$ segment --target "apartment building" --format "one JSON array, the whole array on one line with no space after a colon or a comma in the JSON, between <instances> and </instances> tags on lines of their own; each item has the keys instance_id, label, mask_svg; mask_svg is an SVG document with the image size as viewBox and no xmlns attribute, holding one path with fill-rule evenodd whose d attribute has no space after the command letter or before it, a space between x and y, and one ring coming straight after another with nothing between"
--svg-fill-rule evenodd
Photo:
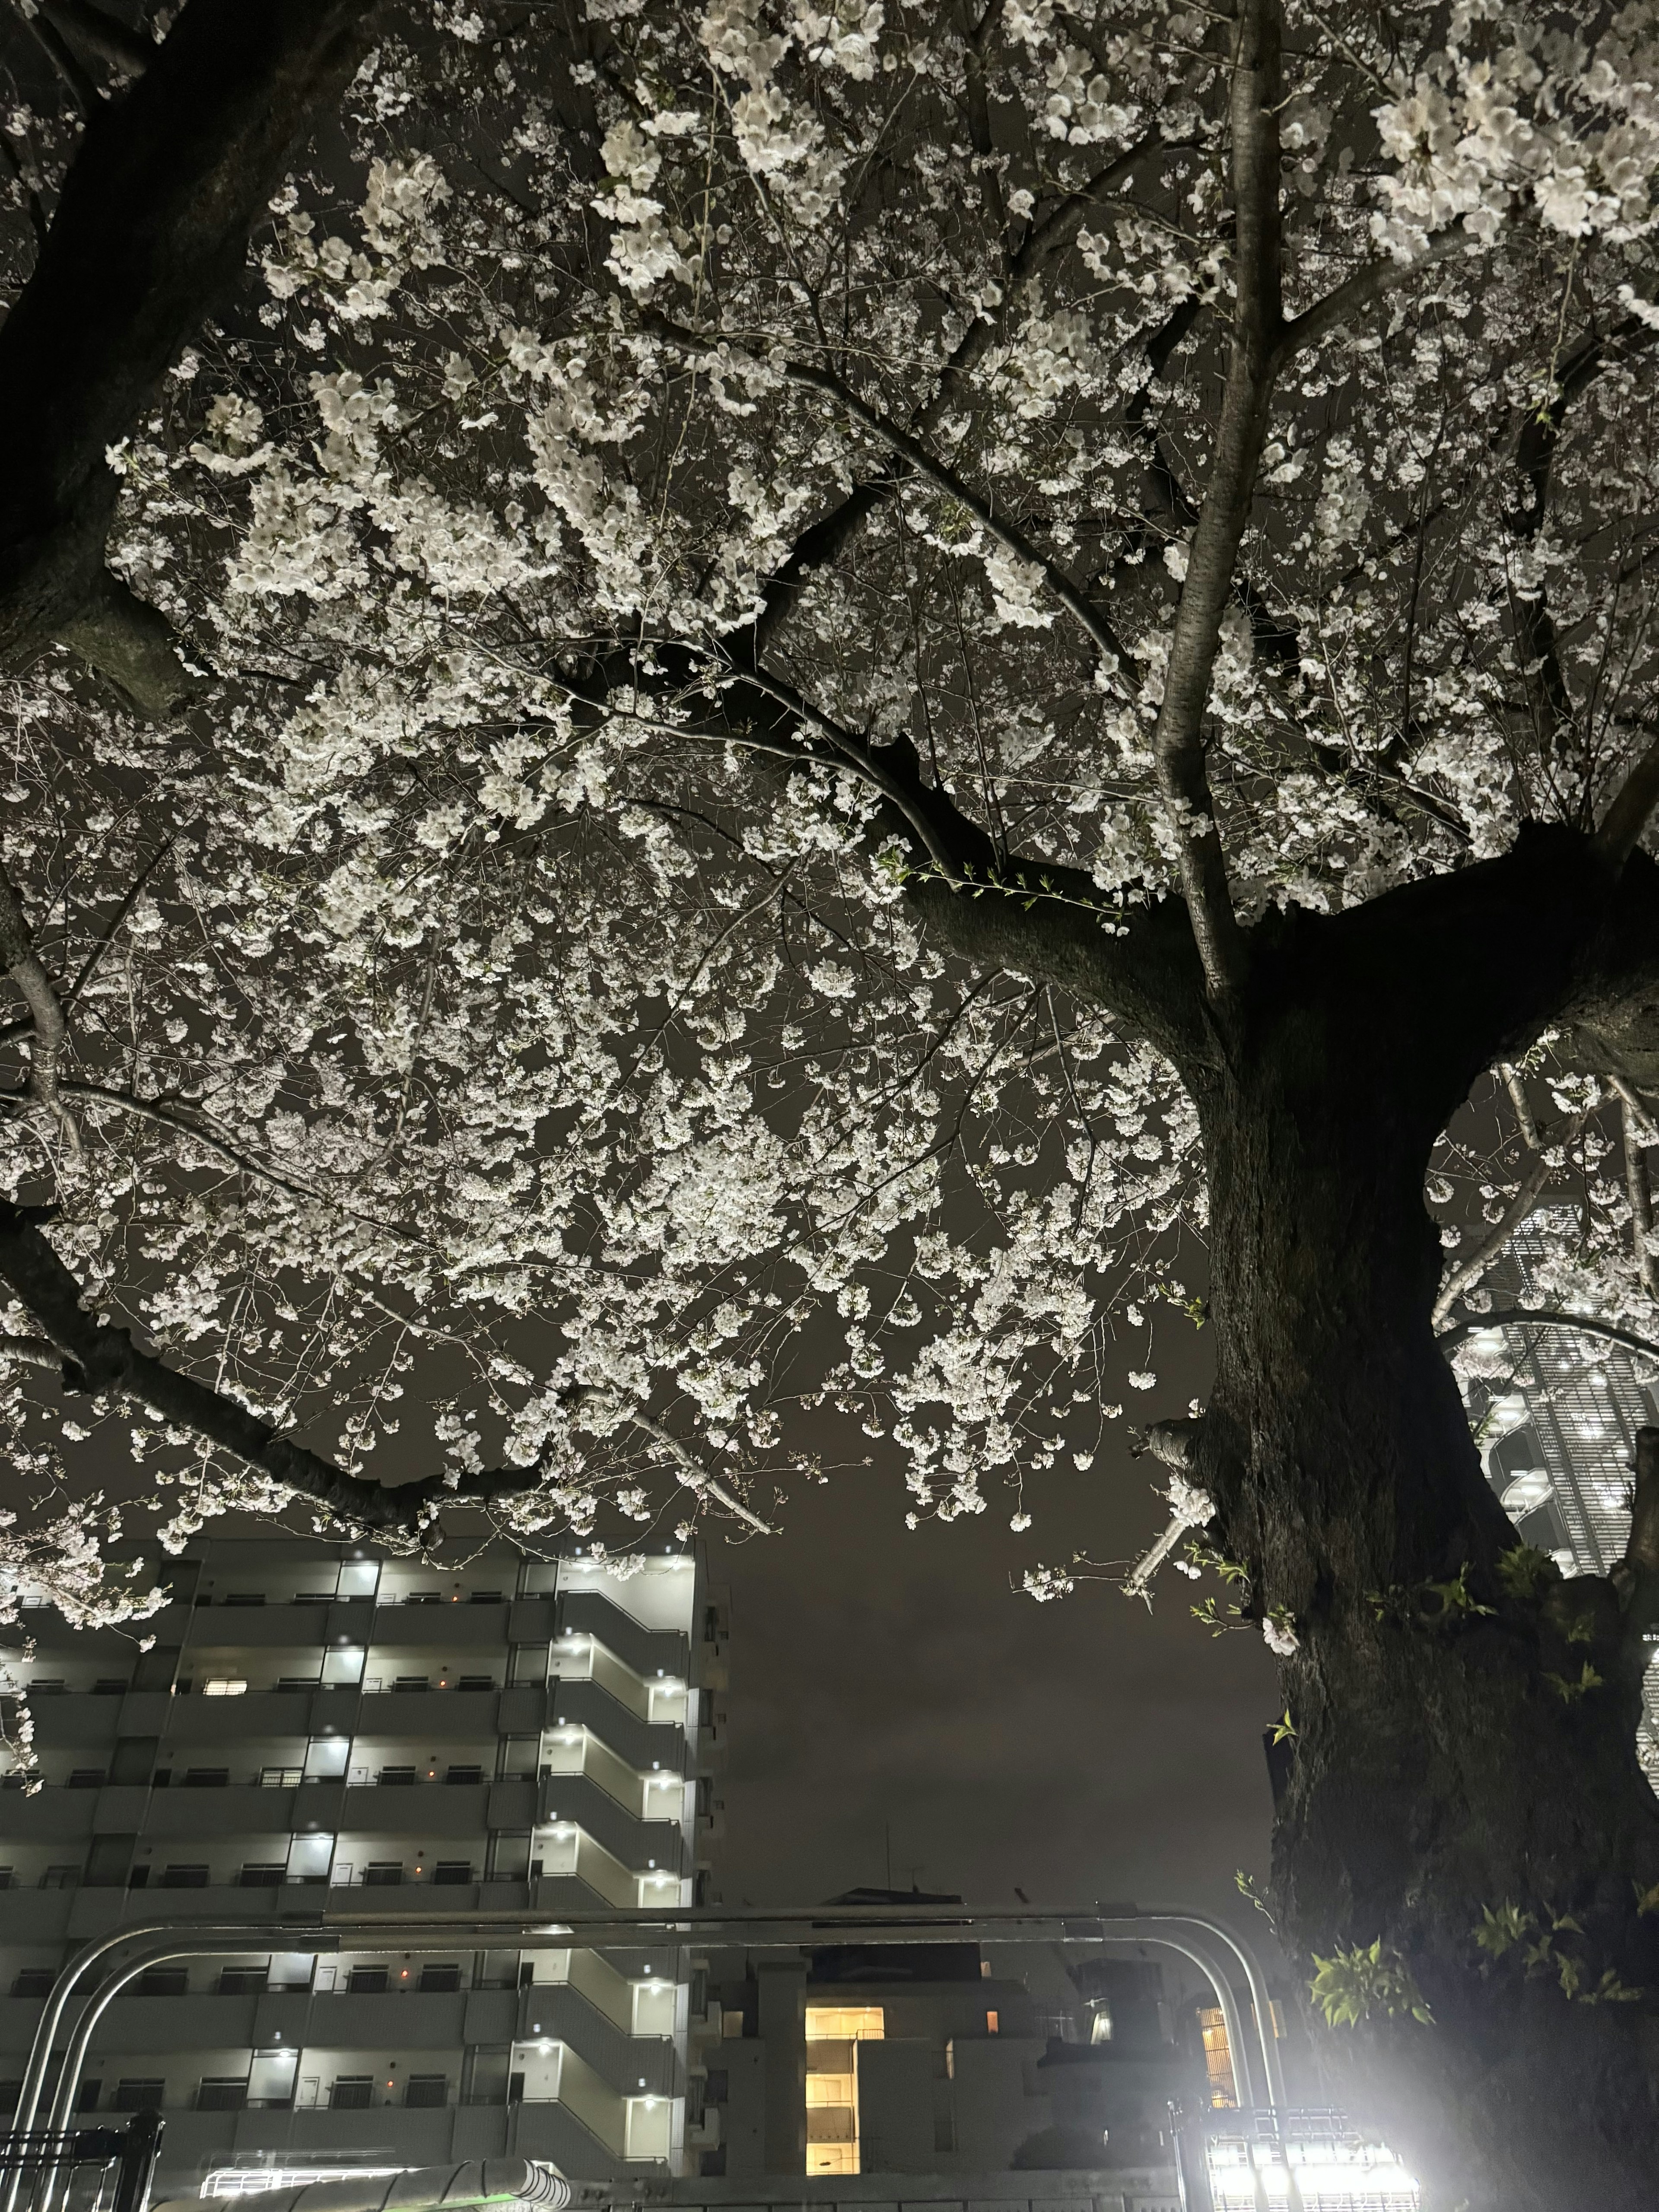
<instances>
[{"instance_id":1,"label":"apartment building","mask_svg":"<svg viewBox=\"0 0 1659 2212\"><path fill-rule=\"evenodd\" d=\"M1480 1424L1488 1479L1525 1541L1553 1553L1564 1575L1603 1575L1622 1558L1629 1534L1635 1431L1656 1418L1652 1361L1567 1328L1513 1324L1493 1328L1476 1346L1504 1350L1512 1365L1512 1378L1498 1386L1474 1381L1466 1390ZM1535 1273L1549 1245L1573 1234L1575 1218L1565 1209L1545 1208L1522 1224L1494 1277L1497 1309L1535 1307L1544 1301ZM1638 1751L1649 1778L1659 1789L1659 1651L1654 1653L1644 1683L1644 1711Z\"/></svg>"},{"instance_id":2,"label":"apartment building","mask_svg":"<svg viewBox=\"0 0 1659 2212\"><path fill-rule=\"evenodd\" d=\"M671 1946L600 1953L556 1944L560 1912L693 1904L701 1894L717 1819L726 1613L693 1550L666 1544L627 1559L533 1559L496 1544L445 1566L378 1558L369 1547L264 1540L207 1541L161 1570L173 1599L144 1631L76 1633L45 1608L25 1613L32 1650L9 1669L34 1717L40 1790L14 1773L0 1790L0 2063L11 2106L43 1996L68 1953L118 1924L164 1916L270 1922L246 1953L158 1965L104 2015L78 2093L82 2117L155 2108L167 2116L160 2195L182 2194L222 2169L422 2165L510 2153L550 2159L573 2177L670 2176L696 2167L701 2148L685 2118L692 1962ZM386 1940L328 1951L297 1948L283 1923L494 1911L544 1911L555 1939L433 1954Z\"/></svg>"},{"instance_id":3,"label":"apartment building","mask_svg":"<svg viewBox=\"0 0 1659 2212\"><path fill-rule=\"evenodd\" d=\"M1045 1995L1018 1971L1000 1972L975 1942L836 1946L715 1958L693 2055L716 2145L703 2153L702 2177L906 2175L1119 2170L1155 2176L1173 2160L1170 2108L1208 2102L1196 2012L1159 1964L1111 1960L1049 1970ZM855 1891L834 1903L904 1904L902 1893Z\"/></svg>"}]
</instances>

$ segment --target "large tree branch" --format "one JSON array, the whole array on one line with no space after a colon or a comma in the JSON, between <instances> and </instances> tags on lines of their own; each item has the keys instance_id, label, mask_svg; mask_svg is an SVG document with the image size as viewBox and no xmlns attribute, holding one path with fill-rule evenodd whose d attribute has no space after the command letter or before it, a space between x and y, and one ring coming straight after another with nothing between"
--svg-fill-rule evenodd
<instances>
[{"instance_id":1,"label":"large tree branch","mask_svg":"<svg viewBox=\"0 0 1659 2212\"><path fill-rule=\"evenodd\" d=\"M866 842L872 854L895 843L918 855L906 874L906 896L963 956L979 966L1000 968L1056 986L1085 1004L1107 1008L1166 1049L1199 1056L1207 1050L1208 1037L1199 1016L1203 985L1181 901L1109 902L1085 872L1058 862L1006 853L939 787L925 782L915 746L906 738L878 749L837 724L772 672L739 670L722 690L725 720L690 728L664 720L663 730L750 745L765 757L812 766L829 759L857 773L880 797L880 807ZM824 750L805 742L810 732Z\"/></svg>"},{"instance_id":2,"label":"large tree branch","mask_svg":"<svg viewBox=\"0 0 1659 2212\"><path fill-rule=\"evenodd\" d=\"M1624 1646L1633 1671L1644 1675L1651 1656L1645 1638L1659 1620L1659 1429L1649 1425L1636 1431L1631 1528L1624 1557L1609 1577L1624 1613Z\"/></svg>"},{"instance_id":3,"label":"large tree branch","mask_svg":"<svg viewBox=\"0 0 1659 2212\"><path fill-rule=\"evenodd\" d=\"M1613 867L1622 867L1637 847L1656 806L1659 805L1659 738L1655 738L1630 769L1625 781L1608 806L1595 834L1595 846Z\"/></svg>"},{"instance_id":4,"label":"large tree branch","mask_svg":"<svg viewBox=\"0 0 1659 2212\"><path fill-rule=\"evenodd\" d=\"M93 3L93 0L39 0L40 11L70 43L129 77L142 76L155 52L154 43Z\"/></svg>"},{"instance_id":5,"label":"large tree branch","mask_svg":"<svg viewBox=\"0 0 1659 2212\"><path fill-rule=\"evenodd\" d=\"M1473 1336L1497 1328L1516 1325L1547 1326L1592 1335L1617 1345L1625 1349L1659 1361L1659 1345L1623 1327L1590 1316L1557 1310L1516 1307L1463 1318L1436 1332L1436 1342L1448 1352Z\"/></svg>"},{"instance_id":6,"label":"large tree branch","mask_svg":"<svg viewBox=\"0 0 1659 2212\"><path fill-rule=\"evenodd\" d=\"M1659 1266L1649 1244L1653 1227L1651 1194L1644 1146L1645 1119L1628 1097L1621 1100L1620 1117L1627 1192L1632 1209L1633 1247L1641 1281L1650 1297L1659 1291Z\"/></svg>"},{"instance_id":7,"label":"large tree branch","mask_svg":"<svg viewBox=\"0 0 1659 2212\"><path fill-rule=\"evenodd\" d=\"M1537 540L1547 519L1552 477L1569 410L1611 362L1650 347L1656 334L1632 315L1607 332L1588 332L1556 367L1553 387L1544 405L1527 412L1515 441L1514 465L1522 487L1521 498L1511 501L1506 522L1512 537L1525 544ZM1576 721L1576 712L1562 659L1547 590L1540 582L1535 590L1513 594L1513 608L1527 679L1537 678L1546 719L1538 733L1547 758ZM1628 856L1659 796L1659 770L1651 750L1639 762L1608 809L1598 841L1616 866Z\"/></svg>"},{"instance_id":8,"label":"large tree branch","mask_svg":"<svg viewBox=\"0 0 1659 2212\"><path fill-rule=\"evenodd\" d=\"M665 713L641 711L640 671L626 661L603 668L603 682L632 700L613 708L602 687L561 679L574 702L595 716L609 714L648 724L672 739L734 744L784 766L847 768L878 793L880 805L865 840L872 859L888 847L906 854L904 896L962 955L981 969L999 969L1054 985L1085 1004L1106 1009L1167 1051L1191 1061L1208 1057L1213 1041L1201 1015L1203 982L1184 909L1179 898L1108 900L1088 874L1059 862L1006 853L938 786L926 782L915 748L907 737L879 748L833 721L775 672L740 666L717 678L690 647L658 643L651 648L656 681L672 693ZM672 712L673 697L707 692L718 683L718 712L681 720Z\"/></svg>"},{"instance_id":9,"label":"large tree branch","mask_svg":"<svg viewBox=\"0 0 1659 2212\"><path fill-rule=\"evenodd\" d=\"M19 898L3 868L0 866L0 964L17 985L28 1006L32 1035L27 1092L31 1102L61 1124L68 1121L60 1097L60 1071L69 1039L68 1026L57 988L35 951Z\"/></svg>"},{"instance_id":10,"label":"large tree branch","mask_svg":"<svg viewBox=\"0 0 1659 2212\"><path fill-rule=\"evenodd\" d=\"M1236 281L1230 363L1212 462L1177 607L1154 740L1157 775L1178 842L1180 878L1211 1000L1218 1008L1233 1001L1243 985L1246 949L1233 907L1205 763L1202 727L1224 614L1231 601L1239 549L1251 511L1272 398L1276 350L1282 331L1279 220L1279 18L1278 0L1240 0L1231 96Z\"/></svg>"},{"instance_id":11,"label":"large tree branch","mask_svg":"<svg viewBox=\"0 0 1659 2212\"><path fill-rule=\"evenodd\" d=\"M1431 241L1425 252L1410 263L1381 260L1365 263L1307 309L1283 325L1273 350L1273 368L1276 374L1299 352L1321 343L1328 337L1406 283L1448 259L1479 251L1463 231L1444 233Z\"/></svg>"},{"instance_id":12,"label":"large tree branch","mask_svg":"<svg viewBox=\"0 0 1659 2212\"><path fill-rule=\"evenodd\" d=\"M448 1481L441 1474L390 1487L356 1477L292 1439L223 1393L174 1370L136 1346L129 1331L99 1319L87 1310L80 1286L40 1230L39 1214L0 1200L0 1280L33 1316L48 1341L0 1332L0 1359L13 1358L32 1366L61 1368L72 1386L137 1400L162 1420L185 1430L287 1489L313 1501L345 1525L414 1537L429 1525L444 1503L484 1504L535 1487L538 1468L505 1468ZM683 1444L646 1413L605 1401L606 1408L670 1453L681 1486L713 1500L760 1533L772 1532L720 1478L702 1467Z\"/></svg>"},{"instance_id":13,"label":"large tree branch","mask_svg":"<svg viewBox=\"0 0 1659 2212\"><path fill-rule=\"evenodd\" d=\"M111 675L144 711L166 712L187 688L155 615L104 574L104 546L119 485L105 457L138 426L169 363L242 268L250 230L276 180L283 154L309 114L347 82L367 44L372 0L191 0L132 89L93 112L33 272L0 333L0 653L27 653L62 638Z\"/></svg>"},{"instance_id":14,"label":"large tree branch","mask_svg":"<svg viewBox=\"0 0 1659 2212\"><path fill-rule=\"evenodd\" d=\"M386 1531L414 1532L433 1498L433 1486L423 1482L393 1490L356 1478L281 1433L238 1402L138 1349L128 1331L98 1319L85 1309L79 1285L54 1250L29 1211L0 1200L0 1278L91 1390L138 1400L161 1419L189 1431L284 1486L313 1499L346 1523Z\"/></svg>"}]
</instances>

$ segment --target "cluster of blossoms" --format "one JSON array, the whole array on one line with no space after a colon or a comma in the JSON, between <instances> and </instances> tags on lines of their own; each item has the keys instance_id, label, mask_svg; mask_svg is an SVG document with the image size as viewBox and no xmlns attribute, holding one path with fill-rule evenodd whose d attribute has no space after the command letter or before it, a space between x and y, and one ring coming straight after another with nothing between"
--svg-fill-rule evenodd
<instances>
[{"instance_id":1,"label":"cluster of blossoms","mask_svg":"<svg viewBox=\"0 0 1659 2212\"><path fill-rule=\"evenodd\" d=\"M768 1516L775 1486L882 1437L902 1462L912 1520L977 1512L1010 1480L1020 1507L1097 1474L1127 1387L1155 1407L1154 1320L1193 1305L1172 1273L1206 1226L1198 1120L1170 1065L1079 992L973 966L925 925L926 869L898 852L885 760L914 759L1003 856L1075 871L1073 902L1105 937L1170 885L1189 830L1160 800L1151 746L1206 469L1231 289L1226 51L1212 16L1138 0L1079 11L1010 4L979 44L875 5L588 0L589 58L556 64L531 34L454 12L449 43L381 41L346 100L356 202L296 173L255 245L246 298L199 343L124 451L116 565L175 624L216 702L152 730L53 659L4 682L6 863L56 971L79 974L70 1141L19 1115L0 1183L60 1208L52 1235L94 1300L135 1313L153 1344L356 1468L507 1469L498 1513L516 1534L685 1524L721 1489ZM1650 298L1646 11L1582 30L1468 8L1437 46L1342 41L1292 8L1297 78L1284 118L1290 312L1375 258L1456 246L1294 363L1283 385L1209 701L1211 777L1240 910L1337 909L1505 845L1526 816L1577 817L1644 743L1648 532L1659 475L1646 337L1607 353L1565 418L1541 507L1508 460L1579 338ZM295 1510L276 1486L121 1405L87 1416L124 1429L169 1543L227 1510ZM1590 1192L1583 1293L1621 1313L1640 1302L1628 1204L1593 1109L1574 1109L1571 1164ZM70 1487L80 1442L20 1374L5 1377L6 1443L48 1496ZM1498 1215L1519 1170L1453 1136L1445 1184ZM70 150L33 117L12 133L42 179ZM1056 578L1109 611L1115 653L1071 620ZM73 1583L87 1521L31 1533ZM841 542L791 565L805 531L841 514ZM874 423L896 426L931 461L902 468ZM21 198L8 234L21 272L32 247Z\"/></svg>"}]
</instances>

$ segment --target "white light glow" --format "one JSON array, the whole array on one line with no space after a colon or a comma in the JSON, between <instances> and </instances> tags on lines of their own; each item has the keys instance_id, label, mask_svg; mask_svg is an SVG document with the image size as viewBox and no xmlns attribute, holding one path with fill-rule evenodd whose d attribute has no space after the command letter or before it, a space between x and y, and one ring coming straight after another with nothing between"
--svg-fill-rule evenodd
<instances>
[{"instance_id":1,"label":"white light glow","mask_svg":"<svg viewBox=\"0 0 1659 2212\"><path fill-rule=\"evenodd\" d=\"M339 2181L391 2178L411 2169L398 2166L334 2166L213 2169L207 2173L198 2193L204 2198L254 2197L276 2191Z\"/></svg>"},{"instance_id":2,"label":"white light glow","mask_svg":"<svg viewBox=\"0 0 1659 2212\"><path fill-rule=\"evenodd\" d=\"M1418 2185L1395 2154L1380 2145L1352 2144L1331 2140L1248 2144L1236 2138L1212 2142L1209 2151L1211 2191L1217 2212L1260 2212L1264 2203L1273 2212L1291 2205L1287 2165L1293 2169L1302 2200L1318 2204L1322 2212L1417 2212L1421 2201Z\"/></svg>"}]
</instances>

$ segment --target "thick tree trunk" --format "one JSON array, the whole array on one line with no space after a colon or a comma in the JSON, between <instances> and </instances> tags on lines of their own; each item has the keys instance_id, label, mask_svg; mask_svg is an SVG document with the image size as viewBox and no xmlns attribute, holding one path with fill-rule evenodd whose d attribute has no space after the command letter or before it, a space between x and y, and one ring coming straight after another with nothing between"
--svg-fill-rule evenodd
<instances>
[{"instance_id":1,"label":"thick tree trunk","mask_svg":"<svg viewBox=\"0 0 1659 2212\"><path fill-rule=\"evenodd\" d=\"M1299 1640L1284 1675L1297 1740L1276 1835L1274 1886L1283 1935L1302 1966L1377 1940L1417 1984L1433 2025L1385 1995L1358 2027L1313 2027L1356 2110L1372 2115L1431 2180L1434 2203L1484 2212L1633 2212L1659 2201L1659 1920L1639 1914L1637 1898L1659 1881L1659 1808L1634 1755L1643 1651L1606 1579L1515 1589L1498 1563L1517 1540L1483 1478L1456 1386L1431 1332L1443 1254L1422 1196L1431 1143L1481 1066L1571 997L1607 926L1589 878L1557 882L1514 857L1488 873L1470 870L1460 908L1401 901L1391 921L1294 919L1257 945L1249 1025L1230 1048L1188 1073L1207 1137L1218 1366L1200 1467L1219 1505L1213 1539L1250 1569L1253 1609L1285 1615ZM1512 1905L1531 1924L1497 1957L1475 1936Z\"/></svg>"}]
</instances>

